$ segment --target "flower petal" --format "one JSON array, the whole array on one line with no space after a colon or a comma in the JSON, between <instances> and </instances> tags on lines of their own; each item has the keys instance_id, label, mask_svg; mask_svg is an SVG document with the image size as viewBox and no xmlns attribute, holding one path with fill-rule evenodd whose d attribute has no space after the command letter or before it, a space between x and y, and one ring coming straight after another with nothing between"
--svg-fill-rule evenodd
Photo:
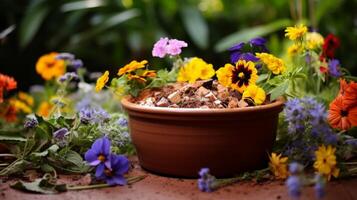
<instances>
[{"instance_id":1,"label":"flower petal","mask_svg":"<svg viewBox=\"0 0 357 200\"><path fill-rule=\"evenodd\" d=\"M89 163L91 163L97 160L98 160L97 157L97 151L96 151L93 149L89 149L85 154L85 160Z\"/></svg>"},{"instance_id":2,"label":"flower petal","mask_svg":"<svg viewBox=\"0 0 357 200\"><path fill-rule=\"evenodd\" d=\"M100 164L96 167L96 171L95 175L97 178L101 178L99 177L104 178L105 176L104 172L105 168L105 165L104 164Z\"/></svg>"},{"instance_id":3,"label":"flower petal","mask_svg":"<svg viewBox=\"0 0 357 200\"><path fill-rule=\"evenodd\" d=\"M125 178L121 175L117 175L115 176L114 176L110 178L109 178L106 180L107 184L112 185L126 185L127 182Z\"/></svg>"}]
</instances>

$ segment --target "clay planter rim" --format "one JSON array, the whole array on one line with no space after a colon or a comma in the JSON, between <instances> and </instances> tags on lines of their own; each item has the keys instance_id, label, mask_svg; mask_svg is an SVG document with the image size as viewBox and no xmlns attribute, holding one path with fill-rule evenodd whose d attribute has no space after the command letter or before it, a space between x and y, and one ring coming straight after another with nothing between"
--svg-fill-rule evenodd
<instances>
[{"instance_id":1,"label":"clay planter rim","mask_svg":"<svg viewBox=\"0 0 357 200\"><path fill-rule=\"evenodd\" d=\"M242 113L246 113L263 112L267 110L270 110L278 108L279 110L284 103L285 102L283 98L279 98L275 101L269 104L263 105L253 106L241 108L221 108L223 109L215 108L180 108L158 107L154 107L144 106L134 103L133 103L129 100L131 96L126 96L128 97L124 97L121 101L122 105L128 110L156 114L165 114L180 115L195 114L199 115L203 114L207 115L211 114L215 115L216 114L224 114L235 113L239 112Z\"/></svg>"}]
</instances>

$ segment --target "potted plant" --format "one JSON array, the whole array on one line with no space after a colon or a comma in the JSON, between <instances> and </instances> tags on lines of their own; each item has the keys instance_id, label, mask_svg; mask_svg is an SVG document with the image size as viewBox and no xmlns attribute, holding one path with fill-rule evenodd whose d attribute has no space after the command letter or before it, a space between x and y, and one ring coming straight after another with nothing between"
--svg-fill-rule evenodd
<instances>
[{"instance_id":1,"label":"potted plant","mask_svg":"<svg viewBox=\"0 0 357 200\"><path fill-rule=\"evenodd\" d=\"M119 69L117 78L112 78L110 87L115 93L123 97L121 103L128 114L132 141L135 147L142 167L155 173L172 176L189 177L196 177L200 168L209 167L214 174L220 177L229 177L244 171L256 169L267 165L268 154L271 150L275 140L279 114L282 110L284 102L282 97L289 87L289 82L301 76L300 69L287 70L282 60L269 53L265 45L265 38L255 38L246 43L240 43L229 49L231 53L231 62L215 71L212 65L197 57L180 59L181 48L188 47L186 42L174 39L162 38L154 45L153 56L163 58L168 55L174 60L172 69L155 71L147 68L147 61L134 61ZM96 90L100 91L109 80L109 74L107 70L97 81Z\"/></svg>"}]
</instances>

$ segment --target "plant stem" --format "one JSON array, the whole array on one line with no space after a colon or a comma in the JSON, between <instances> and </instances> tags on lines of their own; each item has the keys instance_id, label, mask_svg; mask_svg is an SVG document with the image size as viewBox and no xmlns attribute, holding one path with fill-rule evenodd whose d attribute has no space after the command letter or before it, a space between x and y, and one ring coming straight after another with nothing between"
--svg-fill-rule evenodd
<instances>
[{"instance_id":1,"label":"plant stem","mask_svg":"<svg viewBox=\"0 0 357 200\"><path fill-rule=\"evenodd\" d=\"M82 190L91 189L100 188L111 187L111 185L107 184L96 184L94 185L77 186L69 186L68 185L67 190ZM148 176L146 175L143 175L139 176L127 178L127 185L132 184L141 180L145 178L146 177Z\"/></svg>"},{"instance_id":2,"label":"plant stem","mask_svg":"<svg viewBox=\"0 0 357 200\"><path fill-rule=\"evenodd\" d=\"M343 162L343 164L348 165L352 165L356 164L357 166L357 162Z\"/></svg>"},{"instance_id":3,"label":"plant stem","mask_svg":"<svg viewBox=\"0 0 357 200\"><path fill-rule=\"evenodd\" d=\"M16 155L12 154L0 154L0 157L16 157Z\"/></svg>"}]
</instances>

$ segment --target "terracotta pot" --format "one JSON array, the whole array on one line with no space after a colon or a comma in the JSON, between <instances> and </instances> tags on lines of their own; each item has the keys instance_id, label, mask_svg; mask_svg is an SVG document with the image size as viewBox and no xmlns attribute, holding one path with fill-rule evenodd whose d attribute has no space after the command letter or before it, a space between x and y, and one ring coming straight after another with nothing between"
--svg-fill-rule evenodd
<instances>
[{"instance_id":1,"label":"terracotta pot","mask_svg":"<svg viewBox=\"0 0 357 200\"><path fill-rule=\"evenodd\" d=\"M283 101L279 100L270 104L253 107L230 109L202 109L146 107L135 104L124 98L122 104L129 116L129 122L133 144L136 148L140 164L145 169L158 174L179 177L197 177L200 168L205 167L210 168L212 174L218 177L228 177L233 176L245 171L258 169L267 166L268 154L271 150L276 137L276 132L278 121L278 114L283 110Z\"/></svg>"}]
</instances>

